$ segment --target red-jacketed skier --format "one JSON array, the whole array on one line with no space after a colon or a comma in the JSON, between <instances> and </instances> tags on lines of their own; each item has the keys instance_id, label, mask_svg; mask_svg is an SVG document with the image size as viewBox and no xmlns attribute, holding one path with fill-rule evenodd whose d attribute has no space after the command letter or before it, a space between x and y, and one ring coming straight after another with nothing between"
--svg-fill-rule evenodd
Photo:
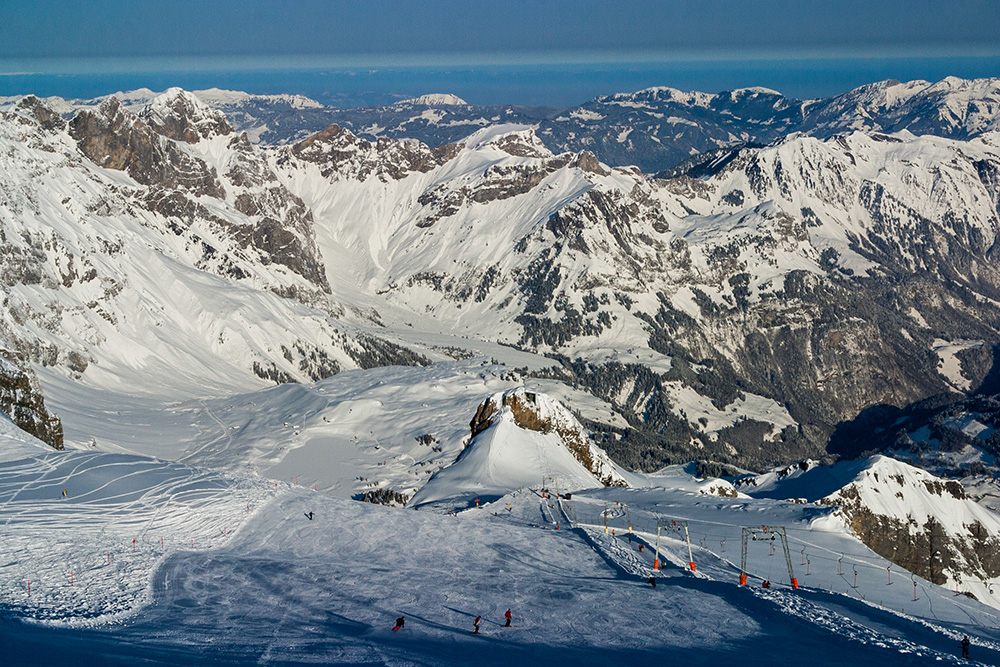
<instances>
[{"instance_id":1,"label":"red-jacketed skier","mask_svg":"<svg viewBox=\"0 0 1000 667\"><path fill-rule=\"evenodd\" d=\"M504 614L505 620L506 618L504 627L511 627L512 616L511 611L509 608Z\"/></svg>"},{"instance_id":2,"label":"red-jacketed skier","mask_svg":"<svg viewBox=\"0 0 1000 667\"><path fill-rule=\"evenodd\" d=\"M481 616L477 616L474 620L474 634L480 634L479 629L480 631L480 626L482 618Z\"/></svg>"}]
</instances>

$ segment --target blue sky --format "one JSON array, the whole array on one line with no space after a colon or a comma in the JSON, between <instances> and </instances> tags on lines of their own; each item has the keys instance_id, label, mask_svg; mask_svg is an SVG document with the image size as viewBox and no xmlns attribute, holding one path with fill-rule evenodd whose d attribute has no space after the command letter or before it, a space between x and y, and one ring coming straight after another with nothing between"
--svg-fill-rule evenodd
<instances>
[{"instance_id":1,"label":"blue sky","mask_svg":"<svg viewBox=\"0 0 1000 667\"><path fill-rule=\"evenodd\" d=\"M420 86L448 85L483 95L482 103L507 93L510 102L564 104L573 96L588 96L643 85L668 85L712 91L744 85L769 85L796 97L833 94L875 78L939 78L948 74L966 77L1000 75L1000 11L995 0L933 1L690 0L617 2L586 0L505 0L496 2L440 0L341 2L329 0L217 1L168 0L47 0L1 0L0 9L0 94L21 86L50 88L71 95L90 86L170 81L183 85L216 80L221 88L236 82L263 87L277 84L276 73L295 73L293 85L336 96L337 77L363 77L356 94L393 95L391 86L415 88L398 94L429 92ZM552 73L553 81L546 98L544 72ZM398 72L412 70L412 84ZM55 95L53 90L21 90Z\"/></svg>"}]
</instances>

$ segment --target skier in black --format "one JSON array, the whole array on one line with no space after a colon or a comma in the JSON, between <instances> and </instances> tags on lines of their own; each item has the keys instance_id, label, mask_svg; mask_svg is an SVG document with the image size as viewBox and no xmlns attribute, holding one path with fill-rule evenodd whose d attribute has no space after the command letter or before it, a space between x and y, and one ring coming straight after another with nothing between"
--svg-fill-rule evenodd
<instances>
[{"instance_id":1,"label":"skier in black","mask_svg":"<svg viewBox=\"0 0 1000 667\"><path fill-rule=\"evenodd\" d=\"M963 637L961 642L962 658L969 659L969 649L970 641L967 635Z\"/></svg>"},{"instance_id":2,"label":"skier in black","mask_svg":"<svg viewBox=\"0 0 1000 667\"><path fill-rule=\"evenodd\" d=\"M655 576L650 576L648 580L648 582L654 589L656 586L656 580Z\"/></svg>"},{"instance_id":3,"label":"skier in black","mask_svg":"<svg viewBox=\"0 0 1000 667\"><path fill-rule=\"evenodd\" d=\"M309 520L312 520L314 515L315 514L311 511L307 513L306 512L305 515Z\"/></svg>"},{"instance_id":4,"label":"skier in black","mask_svg":"<svg viewBox=\"0 0 1000 667\"><path fill-rule=\"evenodd\" d=\"M403 628L405 621L404 617L400 615L400 617L396 619L396 625L392 629L393 633Z\"/></svg>"}]
</instances>

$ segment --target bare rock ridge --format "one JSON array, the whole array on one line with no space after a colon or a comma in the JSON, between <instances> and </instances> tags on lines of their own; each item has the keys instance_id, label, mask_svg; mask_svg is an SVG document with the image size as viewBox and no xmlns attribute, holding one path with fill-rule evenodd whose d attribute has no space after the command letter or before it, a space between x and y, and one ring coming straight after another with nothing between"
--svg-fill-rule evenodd
<instances>
[{"instance_id":1,"label":"bare rock ridge","mask_svg":"<svg viewBox=\"0 0 1000 667\"><path fill-rule=\"evenodd\" d=\"M233 130L224 114L207 106L191 93L178 88L171 88L162 95L154 99L138 116L156 132L173 140L193 144L203 139L232 134Z\"/></svg>"},{"instance_id":2,"label":"bare rock ridge","mask_svg":"<svg viewBox=\"0 0 1000 667\"><path fill-rule=\"evenodd\" d=\"M416 140L392 140L380 139L374 142L360 138L337 125L333 124L293 145L291 149L292 155L304 161L320 165L322 176L327 177L335 174L340 177L362 180L374 175L383 180L399 180L412 172L426 172L447 162L457 154L460 145L450 144L431 148Z\"/></svg>"}]
</instances>

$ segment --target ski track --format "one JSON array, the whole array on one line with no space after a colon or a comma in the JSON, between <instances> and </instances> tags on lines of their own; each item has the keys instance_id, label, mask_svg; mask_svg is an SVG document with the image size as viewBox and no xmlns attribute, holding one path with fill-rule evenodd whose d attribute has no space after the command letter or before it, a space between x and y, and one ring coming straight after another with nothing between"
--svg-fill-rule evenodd
<instances>
[{"instance_id":1,"label":"ski track","mask_svg":"<svg viewBox=\"0 0 1000 667\"><path fill-rule=\"evenodd\" d=\"M898 637L889 636L857 622L847 615L838 613L806 598L807 591L764 590L751 585L744 589L760 600L775 606L783 613L806 621L837 636L868 646L883 648L922 660L933 660L943 664L965 664L947 647L932 648ZM661 537L661 558L666 557L676 569L654 570L649 559L643 557L635 546L623 542L624 537L605 532L602 526L577 524L573 527L611 564L624 575L642 578L654 576L658 579L691 580L705 577L702 573L688 571L686 562L671 551L687 548L684 542ZM939 638L937 644L953 646L959 642L961 635L918 619L889 610L872 607L870 614L895 616L892 620L899 624L923 625ZM986 639L977 639L976 646L979 656L977 660L982 661L981 651L987 650L995 660L1000 661L1000 643ZM652 535L641 536L633 532L633 542L642 542L649 551Z\"/></svg>"},{"instance_id":2,"label":"ski track","mask_svg":"<svg viewBox=\"0 0 1000 667\"><path fill-rule=\"evenodd\" d=\"M117 615L134 612L152 597L150 581L159 561L169 552L184 548L212 548L226 542L251 514L252 509L275 494L271 483L229 475L199 471L186 466L126 455L65 452L0 465L0 510L6 515L0 539L0 589L7 591L0 604L0 610L20 616L39 619L110 619Z\"/></svg>"},{"instance_id":3,"label":"ski track","mask_svg":"<svg viewBox=\"0 0 1000 667\"><path fill-rule=\"evenodd\" d=\"M250 477L217 473L136 456L87 452L56 453L0 464L0 510L6 515L0 541L0 589L5 591L0 618L32 618L50 630L100 633L65 635L68 642L94 641L175 652L170 662L192 662L185 650L208 651L213 664L294 664L303 660L352 664L503 664L510 656L588 664L617 655L625 664L664 653L690 664L712 664L759 639L792 642L777 653L789 659L799 638L809 646L839 646L846 660L877 660L892 655L893 664L955 663L959 628L941 626L837 593L807 588L736 586L737 566L707 548L694 546L698 572L690 572L685 543L667 534L660 537L661 570L652 570L657 535L641 528L662 515L645 507L614 502L606 489L565 501L557 493L526 489L455 517L334 500L320 493ZM469 622L477 613L496 626L505 608L513 606L521 633L495 632L470 640ZM998 643L976 636L975 659L1000 665ZM409 620L406 634L390 637L387 624L402 612ZM650 636L642 633L646 616L671 619ZM767 665L773 656L745 659L747 665ZM302 510L316 510L315 521L304 520ZM659 581L655 591L645 582L651 574ZM836 664L831 654L817 664ZM509 502L511 511L492 514ZM32 580L30 600L23 584Z\"/></svg>"}]
</instances>

